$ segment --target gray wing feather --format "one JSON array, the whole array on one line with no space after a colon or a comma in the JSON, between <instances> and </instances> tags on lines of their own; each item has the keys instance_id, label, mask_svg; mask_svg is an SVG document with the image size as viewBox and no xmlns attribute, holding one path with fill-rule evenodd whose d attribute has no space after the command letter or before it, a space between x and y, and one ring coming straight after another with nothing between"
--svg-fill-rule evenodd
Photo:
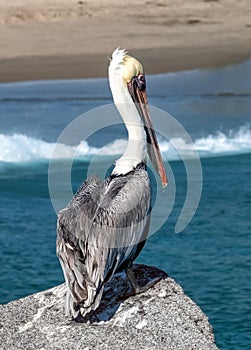
<instances>
[{"instance_id":1,"label":"gray wing feather","mask_svg":"<svg viewBox=\"0 0 251 350\"><path fill-rule=\"evenodd\" d=\"M137 169L129 175L101 181L97 176L91 176L80 188L67 207L59 212L57 228L58 233L57 244L57 251L68 287L68 293L66 301L66 312L75 318L80 311L84 315L99 305L104 285L124 263L132 261L136 258L138 244L147 237L150 203L150 183L147 172L142 167Z\"/></svg>"}]
</instances>

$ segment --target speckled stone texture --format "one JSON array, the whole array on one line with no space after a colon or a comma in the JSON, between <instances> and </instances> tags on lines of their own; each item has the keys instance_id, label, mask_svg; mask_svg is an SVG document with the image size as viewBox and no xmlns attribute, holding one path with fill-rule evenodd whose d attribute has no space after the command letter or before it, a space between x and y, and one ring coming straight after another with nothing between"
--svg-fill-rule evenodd
<instances>
[{"instance_id":1,"label":"speckled stone texture","mask_svg":"<svg viewBox=\"0 0 251 350\"><path fill-rule=\"evenodd\" d=\"M106 286L104 295L99 308L94 312L84 319L79 318L78 322L70 320L64 315L64 301L66 288L65 284L53 288L4 305L0 305L0 349L19 349L32 350L36 349L84 350L100 349L118 350L135 349L139 350L168 349L182 350L195 349L217 349L214 340L213 330L208 321L207 317L195 303L185 295L181 287L177 284L162 271L156 268L143 265L135 265L134 270L140 285L145 285L149 280L160 279L156 284L145 292L137 295L132 295L126 277L123 273L116 275L110 283Z\"/></svg>"}]
</instances>

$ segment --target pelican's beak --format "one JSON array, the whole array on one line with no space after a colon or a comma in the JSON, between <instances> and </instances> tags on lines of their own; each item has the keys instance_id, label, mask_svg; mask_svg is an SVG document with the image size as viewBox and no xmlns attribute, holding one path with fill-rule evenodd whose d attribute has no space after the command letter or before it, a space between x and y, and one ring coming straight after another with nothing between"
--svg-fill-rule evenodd
<instances>
[{"instance_id":1,"label":"pelican's beak","mask_svg":"<svg viewBox=\"0 0 251 350\"><path fill-rule=\"evenodd\" d=\"M128 89L143 121L147 137L147 148L149 157L154 167L158 173L161 179L163 187L167 186L168 182L164 166L157 139L156 134L153 127L149 111L146 90L140 88L138 84L134 84L131 81L128 85Z\"/></svg>"}]
</instances>

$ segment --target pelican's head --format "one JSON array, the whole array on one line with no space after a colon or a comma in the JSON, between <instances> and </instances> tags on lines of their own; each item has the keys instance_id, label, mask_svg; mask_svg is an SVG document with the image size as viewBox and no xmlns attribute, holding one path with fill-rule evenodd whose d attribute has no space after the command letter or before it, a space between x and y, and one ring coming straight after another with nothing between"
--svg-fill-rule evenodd
<instances>
[{"instance_id":1,"label":"pelican's head","mask_svg":"<svg viewBox=\"0 0 251 350\"><path fill-rule=\"evenodd\" d=\"M120 98L121 96L125 99L118 102L130 102L127 98L129 92L130 97L128 97L135 105L139 115L143 123L146 135L148 154L152 163L159 174L162 181L163 186L167 186L167 179L156 135L152 124L149 111L146 90L146 82L142 64L136 59L128 55L126 51L118 48L113 52L111 61L109 67L109 76L111 88L114 98L117 92L116 89L120 91ZM118 82L117 84L113 82Z\"/></svg>"},{"instance_id":2,"label":"pelican's head","mask_svg":"<svg viewBox=\"0 0 251 350\"><path fill-rule=\"evenodd\" d=\"M123 63L121 66L121 75L125 83L129 84L132 80L134 78L141 76L145 75L144 74L143 68L140 62L136 59L126 54L123 59Z\"/></svg>"},{"instance_id":3,"label":"pelican's head","mask_svg":"<svg viewBox=\"0 0 251 350\"><path fill-rule=\"evenodd\" d=\"M130 83L133 79L140 78L144 78L144 72L142 64L136 59L133 57L128 55L126 50L121 49L118 48L113 52L109 67L109 73L114 76L120 77L124 84L130 84Z\"/></svg>"}]
</instances>

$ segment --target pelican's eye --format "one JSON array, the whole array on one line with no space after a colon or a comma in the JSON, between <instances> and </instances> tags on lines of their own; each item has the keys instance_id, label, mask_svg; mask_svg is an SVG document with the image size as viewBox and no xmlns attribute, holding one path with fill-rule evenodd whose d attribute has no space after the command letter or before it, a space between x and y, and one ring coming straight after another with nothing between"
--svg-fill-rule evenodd
<instances>
[{"instance_id":1,"label":"pelican's eye","mask_svg":"<svg viewBox=\"0 0 251 350\"><path fill-rule=\"evenodd\" d=\"M139 75L134 77L132 80L132 82L136 84L138 88L142 91L146 89L146 83L144 74L139 74Z\"/></svg>"},{"instance_id":2,"label":"pelican's eye","mask_svg":"<svg viewBox=\"0 0 251 350\"><path fill-rule=\"evenodd\" d=\"M141 91L146 89L146 83L144 74L139 74L138 77L138 86Z\"/></svg>"}]
</instances>

